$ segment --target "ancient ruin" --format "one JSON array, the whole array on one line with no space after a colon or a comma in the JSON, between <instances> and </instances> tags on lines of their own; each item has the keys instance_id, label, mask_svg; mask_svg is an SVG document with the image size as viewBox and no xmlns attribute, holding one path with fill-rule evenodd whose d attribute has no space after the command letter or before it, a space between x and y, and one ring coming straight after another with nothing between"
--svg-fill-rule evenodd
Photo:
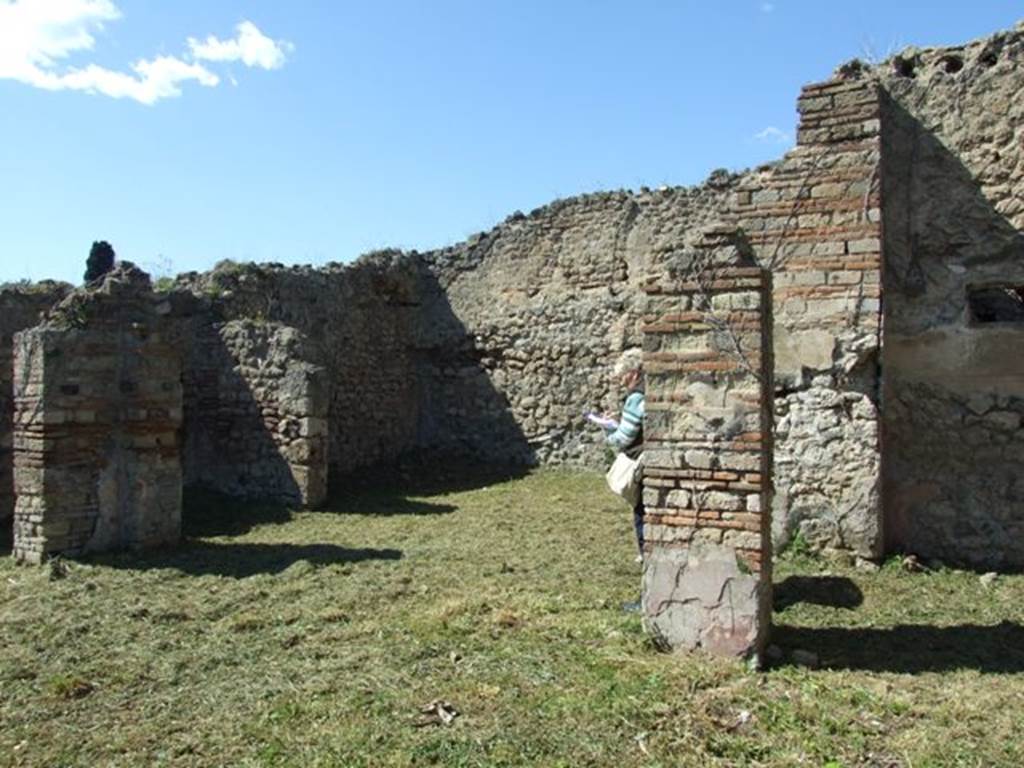
<instances>
[{"instance_id":1,"label":"ancient ruin","mask_svg":"<svg viewBox=\"0 0 1024 768\"><path fill-rule=\"evenodd\" d=\"M732 228L705 230L703 238L669 273L643 286L648 299L644 326L646 389L644 491L646 555L643 572L643 605L648 627L665 647L702 648L725 655L743 655L762 646L770 620L771 562L770 514L772 366L766 317L771 307L770 273L757 265L748 246Z\"/></svg>"},{"instance_id":2,"label":"ancient ruin","mask_svg":"<svg viewBox=\"0 0 1024 768\"><path fill-rule=\"evenodd\" d=\"M873 560L893 550L989 570L1024 568L1024 195L1023 25L952 49L911 49L874 67L852 62L800 94L798 144L778 162L742 173L714 172L701 187L599 193L557 201L452 246L424 253L388 251L321 268L223 263L209 273L180 275L168 290L154 291L145 276L126 264L84 289L48 283L0 290L0 520L21 560L175 541L184 484L313 507L355 470L415 452L467 456L478 462L602 466L605 448L580 419L584 410L616 408L607 365L623 348L644 347L650 375L648 522L652 532L645 585L648 621L672 645L717 645L744 654L763 637L772 548L794 540ZM709 574L690 597L674 595L676 575L696 569ZM745 618L733 634L713 629L725 599ZM694 630L692 610L711 617Z\"/></svg>"}]
</instances>

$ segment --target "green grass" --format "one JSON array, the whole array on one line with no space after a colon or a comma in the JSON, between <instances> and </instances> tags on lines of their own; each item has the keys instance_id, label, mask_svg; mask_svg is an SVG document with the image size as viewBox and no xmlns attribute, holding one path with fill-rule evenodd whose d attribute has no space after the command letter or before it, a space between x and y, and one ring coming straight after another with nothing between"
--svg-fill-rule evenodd
<instances>
[{"instance_id":1,"label":"green grass","mask_svg":"<svg viewBox=\"0 0 1024 768\"><path fill-rule=\"evenodd\" d=\"M329 511L306 512L253 508L249 519L209 498L192 499L188 529L194 537L180 549L67 563L60 570L0 564L0 765L39 766L169 765L296 766L708 766L1020 766L1024 760L1024 576L1003 576L988 588L967 572L906 573L894 562L871 575L799 554L777 563L776 633L784 659L766 672L750 672L740 663L656 652L622 603L637 598L640 568L633 561L629 510L606 492L598 475L543 471L514 481L465 483L463 490L361 491L336 500ZM421 725L421 708L440 698L460 712L452 726ZM807 669L785 660L795 648L819 654L822 669Z\"/></svg>"}]
</instances>

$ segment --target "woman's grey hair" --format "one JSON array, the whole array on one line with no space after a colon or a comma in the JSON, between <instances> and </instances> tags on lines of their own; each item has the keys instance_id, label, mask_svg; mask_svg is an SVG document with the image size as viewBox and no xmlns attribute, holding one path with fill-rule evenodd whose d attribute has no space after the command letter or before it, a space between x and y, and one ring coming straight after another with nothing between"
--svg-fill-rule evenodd
<instances>
[{"instance_id":1,"label":"woman's grey hair","mask_svg":"<svg viewBox=\"0 0 1024 768\"><path fill-rule=\"evenodd\" d=\"M642 350L638 348L631 348L626 350L620 355L615 364L613 369L613 373L617 378L633 371L643 372Z\"/></svg>"}]
</instances>

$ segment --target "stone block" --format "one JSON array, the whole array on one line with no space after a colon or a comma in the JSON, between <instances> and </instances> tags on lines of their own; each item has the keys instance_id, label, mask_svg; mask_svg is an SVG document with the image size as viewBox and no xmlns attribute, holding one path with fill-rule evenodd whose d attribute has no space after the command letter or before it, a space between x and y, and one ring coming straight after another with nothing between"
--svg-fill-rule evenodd
<instances>
[{"instance_id":1,"label":"stone block","mask_svg":"<svg viewBox=\"0 0 1024 768\"><path fill-rule=\"evenodd\" d=\"M643 502L646 507L658 507L662 505L661 498L661 492L658 488L645 485L643 489Z\"/></svg>"},{"instance_id":2,"label":"stone block","mask_svg":"<svg viewBox=\"0 0 1024 768\"><path fill-rule=\"evenodd\" d=\"M791 330L783 324L777 322L774 329L774 351L776 376L800 379L805 368L816 371L832 369L837 341L834 334L824 329Z\"/></svg>"},{"instance_id":3,"label":"stone block","mask_svg":"<svg viewBox=\"0 0 1024 768\"><path fill-rule=\"evenodd\" d=\"M847 252L851 254L878 253L881 249L881 241L879 237L870 237L847 242Z\"/></svg>"},{"instance_id":4,"label":"stone block","mask_svg":"<svg viewBox=\"0 0 1024 768\"><path fill-rule=\"evenodd\" d=\"M665 497L665 507L684 509L690 507L691 495L689 491L681 489L669 490Z\"/></svg>"},{"instance_id":5,"label":"stone block","mask_svg":"<svg viewBox=\"0 0 1024 768\"><path fill-rule=\"evenodd\" d=\"M743 496L728 492L712 491L701 495L695 502L701 510L731 511L738 511L744 508L745 504Z\"/></svg>"},{"instance_id":6,"label":"stone block","mask_svg":"<svg viewBox=\"0 0 1024 768\"><path fill-rule=\"evenodd\" d=\"M685 466L700 469L711 469L716 463L716 456L714 452L707 450L690 449L684 452Z\"/></svg>"},{"instance_id":7,"label":"stone block","mask_svg":"<svg viewBox=\"0 0 1024 768\"><path fill-rule=\"evenodd\" d=\"M748 658L760 657L767 634L770 602L770 583L743 565L734 548L695 538L686 549L656 546L645 557L642 581L642 610L645 626L658 643L669 649L706 651L718 655Z\"/></svg>"}]
</instances>

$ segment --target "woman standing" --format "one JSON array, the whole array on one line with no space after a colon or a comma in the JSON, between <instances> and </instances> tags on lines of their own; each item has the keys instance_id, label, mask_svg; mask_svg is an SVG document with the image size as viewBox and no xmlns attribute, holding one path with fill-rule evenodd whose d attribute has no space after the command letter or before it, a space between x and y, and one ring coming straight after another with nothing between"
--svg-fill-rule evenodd
<instances>
[{"instance_id":1,"label":"woman standing","mask_svg":"<svg viewBox=\"0 0 1024 768\"><path fill-rule=\"evenodd\" d=\"M638 459L643 450L643 432L644 404L642 354L640 349L630 349L621 354L613 369L613 377L626 392L626 396L620 420L614 428L607 431L606 441L618 451L633 459ZM642 488L633 510L634 525L639 553L638 559L642 559L644 550L643 523L643 511Z\"/></svg>"}]
</instances>

